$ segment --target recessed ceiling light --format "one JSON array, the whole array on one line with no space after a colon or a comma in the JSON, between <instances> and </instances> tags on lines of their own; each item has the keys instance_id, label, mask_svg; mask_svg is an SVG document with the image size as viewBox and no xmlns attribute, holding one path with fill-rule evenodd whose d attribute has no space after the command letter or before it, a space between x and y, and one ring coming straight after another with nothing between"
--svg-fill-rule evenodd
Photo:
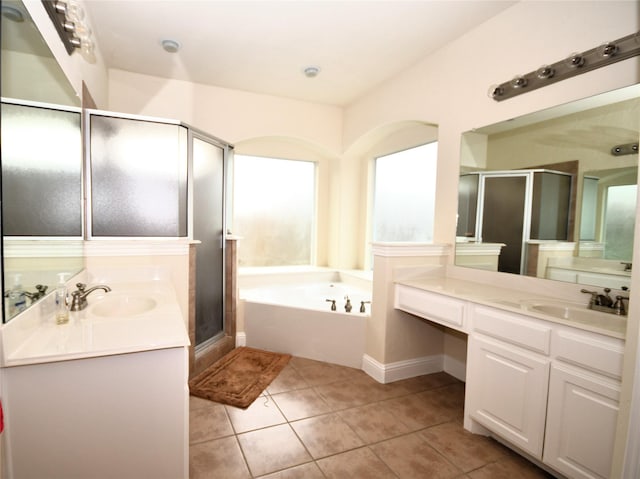
<instances>
[{"instance_id":1,"label":"recessed ceiling light","mask_svg":"<svg viewBox=\"0 0 640 479\"><path fill-rule=\"evenodd\" d=\"M166 40L162 40L161 44L164 50L169 53L177 53L181 46L180 43L174 40L168 39L164 39Z\"/></svg>"},{"instance_id":2,"label":"recessed ceiling light","mask_svg":"<svg viewBox=\"0 0 640 479\"><path fill-rule=\"evenodd\" d=\"M3 16L8 19L15 22L24 22L24 16L22 12L17 8L10 6L6 5L2 5L1 10Z\"/></svg>"},{"instance_id":3,"label":"recessed ceiling light","mask_svg":"<svg viewBox=\"0 0 640 479\"><path fill-rule=\"evenodd\" d=\"M316 66L308 66L304 68L303 72L305 76L309 78L313 78L317 76L320 72L320 68Z\"/></svg>"}]
</instances>

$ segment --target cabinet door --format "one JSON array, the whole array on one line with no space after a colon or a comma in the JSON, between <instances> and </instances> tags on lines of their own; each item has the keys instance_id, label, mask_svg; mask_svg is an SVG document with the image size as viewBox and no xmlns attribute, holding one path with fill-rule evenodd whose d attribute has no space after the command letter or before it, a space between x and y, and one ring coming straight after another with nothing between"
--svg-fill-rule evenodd
<instances>
[{"instance_id":1,"label":"cabinet door","mask_svg":"<svg viewBox=\"0 0 640 479\"><path fill-rule=\"evenodd\" d=\"M607 478L610 472L619 404L619 383L595 376L581 370L562 365L554 364L551 370L550 379L547 425L544 453L544 462L560 472L572 478Z\"/></svg>"},{"instance_id":2,"label":"cabinet door","mask_svg":"<svg viewBox=\"0 0 640 479\"><path fill-rule=\"evenodd\" d=\"M537 354L477 335L471 335L469 339L468 371L467 376L467 404L472 418L487 428L538 459L542 458L549 370L549 360Z\"/></svg>"}]
</instances>

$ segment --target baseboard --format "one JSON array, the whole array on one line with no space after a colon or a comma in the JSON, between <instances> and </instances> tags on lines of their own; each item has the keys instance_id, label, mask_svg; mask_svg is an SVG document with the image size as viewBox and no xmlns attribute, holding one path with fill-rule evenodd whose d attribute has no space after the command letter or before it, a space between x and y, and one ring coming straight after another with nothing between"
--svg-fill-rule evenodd
<instances>
[{"instance_id":1,"label":"baseboard","mask_svg":"<svg viewBox=\"0 0 640 479\"><path fill-rule=\"evenodd\" d=\"M444 360L442 355L438 355L418 358L386 364L381 363L365 353L362 360L362 369L370 376L377 381L384 384L421 375L434 373L443 371Z\"/></svg>"},{"instance_id":2,"label":"baseboard","mask_svg":"<svg viewBox=\"0 0 640 479\"><path fill-rule=\"evenodd\" d=\"M236 335L235 342L235 346L238 347L246 346L246 333L242 332L237 332Z\"/></svg>"}]
</instances>

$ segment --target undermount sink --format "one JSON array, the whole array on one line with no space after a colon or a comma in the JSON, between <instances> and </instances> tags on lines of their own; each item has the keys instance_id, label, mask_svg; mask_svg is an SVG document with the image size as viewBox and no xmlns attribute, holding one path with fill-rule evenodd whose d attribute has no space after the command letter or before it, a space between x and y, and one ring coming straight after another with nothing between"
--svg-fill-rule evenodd
<instances>
[{"instance_id":1,"label":"undermount sink","mask_svg":"<svg viewBox=\"0 0 640 479\"><path fill-rule=\"evenodd\" d=\"M109 293L89 308L92 315L103 317L128 317L138 315L153 310L157 305L157 301L151 297L142 295L114 294Z\"/></svg>"},{"instance_id":2,"label":"undermount sink","mask_svg":"<svg viewBox=\"0 0 640 479\"><path fill-rule=\"evenodd\" d=\"M527 306L530 311L536 312L557 318L589 324L596 326L602 325L608 323L620 322L624 321L624 317L613 314L590 310L585 307L548 303L535 303Z\"/></svg>"}]
</instances>

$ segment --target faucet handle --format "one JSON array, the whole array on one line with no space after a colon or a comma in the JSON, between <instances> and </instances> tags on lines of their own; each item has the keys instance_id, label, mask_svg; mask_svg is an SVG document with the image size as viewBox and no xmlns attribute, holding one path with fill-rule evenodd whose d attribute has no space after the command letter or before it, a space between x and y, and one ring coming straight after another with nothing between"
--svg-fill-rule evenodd
<instances>
[{"instance_id":1,"label":"faucet handle","mask_svg":"<svg viewBox=\"0 0 640 479\"><path fill-rule=\"evenodd\" d=\"M598 295L600 294L596 291L591 291L584 288L580 290L581 293L590 294L591 296L589 304L589 307L593 307L592 306L597 304L598 300Z\"/></svg>"},{"instance_id":2,"label":"faucet handle","mask_svg":"<svg viewBox=\"0 0 640 479\"><path fill-rule=\"evenodd\" d=\"M84 283L79 283L81 282L77 283L76 282L76 286L79 292L82 293L83 293L87 285Z\"/></svg>"}]
</instances>

